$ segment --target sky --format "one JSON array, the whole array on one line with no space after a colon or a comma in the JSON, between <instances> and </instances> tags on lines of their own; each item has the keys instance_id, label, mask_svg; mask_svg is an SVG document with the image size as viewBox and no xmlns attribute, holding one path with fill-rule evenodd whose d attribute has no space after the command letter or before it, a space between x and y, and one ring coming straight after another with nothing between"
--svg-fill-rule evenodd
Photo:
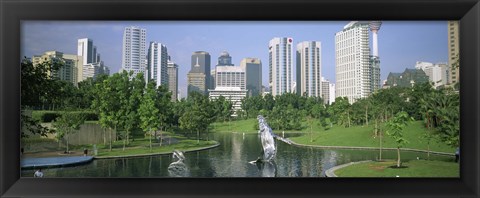
<instances>
[{"instance_id":1,"label":"sky","mask_svg":"<svg viewBox=\"0 0 480 198\"><path fill-rule=\"evenodd\" d=\"M334 83L335 79L335 33L341 31L349 21L243 21L23 21L21 25L21 56L31 57L35 55L41 55L45 52L54 50L69 54L77 54L77 40L81 38L91 38L106 66L110 67L111 74L120 71L121 65L123 32L125 27L136 26L147 29L147 48L150 41L159 42L167 46L167 50L173 62L179 64L179 90L183 98L187 93L187 74L191 67L191 54L196 51L208 51L211 56L211 68L213 69L222 51L227 51L231 56L233 65L239 66L242 59L248 57L259 58L262 62L262 84L268 86L268 42L275 37L292 37L294 42L293 52L295 52L297 43L304 41L321 41L321 67L322 76ZM407 68L414 68L416 61L423 61L435 63L448 62L447 27L447 21L384 21L378 33L378 46L381 63L381 80L385 80L390 72L402 72Z\"/></svg>"}]
</instances>

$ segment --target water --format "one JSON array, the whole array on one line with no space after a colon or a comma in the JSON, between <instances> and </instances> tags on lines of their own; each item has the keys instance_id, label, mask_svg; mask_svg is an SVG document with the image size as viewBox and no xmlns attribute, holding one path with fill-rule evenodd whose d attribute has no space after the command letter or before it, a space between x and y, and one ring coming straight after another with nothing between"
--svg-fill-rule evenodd
<instances>
[{"instance_id":1,"label":"water","mask_svg":"<svg viewBox=\"0 0 480 198\"><path fill-rule=\"evenodd\" d=\"M186 158L184 162L188 169L187 175L191 177L324 177L326 170L334 166L354 161L371 160L377 159L379 152L372 150L354 150L324 149L305 147L298 147L277 141L277 153L273 163L258 165L247 163L261 156L262 147L258 134L226 133L211 134L210 138L219 141L221 145L215 148L202 151L184 153ZM43 170L45 177L68 177L72 178L83 177L170 177L168 167L173 162L178 161L170 155L113 159L102 159L94 160L88 164L72 167L56 168ZM417 158L426 159L427 153L409 152L401 151L402 161L416 160ZM396 151L383 151L382 159L396 159ZM447 156L431 155L430 159L446 161L453 161L454 157ZM21 175L25 177L32 177L35 170L22 170Z\"/></svg>"}]
</instances>

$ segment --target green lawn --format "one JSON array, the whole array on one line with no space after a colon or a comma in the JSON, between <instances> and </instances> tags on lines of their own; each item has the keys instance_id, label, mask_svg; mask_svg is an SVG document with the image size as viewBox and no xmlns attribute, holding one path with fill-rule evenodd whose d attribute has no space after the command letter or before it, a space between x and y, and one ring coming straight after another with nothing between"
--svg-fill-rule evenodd
<instances>
[{"instance_id":1,"label":"green lawn","mask_svg":"<svg viewBox=\"0 0 480 198\"><path fill-rule=\"evenodd\" d=\"M347 146L370 147L379 147L379 137L374 137L374 126L370 125L371 126L356 126L348 128L345 128L341 126L336 126L326 131L322 129L313 132L313 142L310 141L310 134L308 133L299 137L292 137L291 140L297 143L310 145L331 146ZM427 142L421 138L422 134L427 130L423 126L421 121L414 121L404 129L404 136L409 142L404 148L427 150ZM430 141L430 150L435 151L451 153L454 153L455 149L441 142L437 139ZM383 142L383 147L396 148L396 143L392 138L385 134L384 133Z\"/></svg>"},{"instance_id":2,"label":"green lawn","mask_svg":"<svg viewBox=\"0 0 480 198\"><path fill-rule=\"evenodd\" d=\"M397 177L397 175L400 177L460 177L460 168L458 163L451 162L437 161L415 160L410 160L412 161L402 163L403 168L392 168L396 165L396 161L371 162L356 164L339 169L334 173L339 177Z\"/></svg>"},{"instance_id":3,"label":"green lawn","mask_svg":"<svg viewBox=\"0 0 480 198\"><path fill-rule=\"evenodd\" d=\"M303 122L303 129L298 131L286 130L285 133L296 132L300 132L305 133L298 137L291 137L290 139L295 142L300 144L324 146L343 146L366 147L379 147L379 137L374 137L374 125L364 126L355 126L347 128L335 125L331 128L327 130L320 126L319 121L315 120L312 125L312 136L313 142L310 141L310 127L308 122ZM254 128L257 119L249 119L247 120L240 120L229 122L219 122L213 123L210 127L212 132L233 132L258 133ZM404 136L410 142L404 147L414 149L427 150L427 142L421 138L426 131L421 121L416 121L409 124L404 131ZM455 148L448 146L437 139L435 139L430 142L430 150L435 151L451 153L454 153ZM396 144L392 138L384 134L383 141L383 147L395 148ZM282 130L273 129L273 133L280 134Z\"/></svg>"},{"instance_id":4,"label":"green lawn","mask_svg":"<svg viewBox=\"0 0 480 198\"><path fill-rule=\"evenodd\" d=\"M196 140L181 140L178 143L170 145L164 145L160 146L158 143L152 146L152 150L150 150L149 144L142 144L138 146L134 146L132 144L123 151L123 147L114 146L116 148L111 150L113 151L109 151L109 145L105 145L103 148L99 149L97 157L123 156L137 155L160 154L170 153L174 150L188 151L200 149L210 147L219 143L215 141L208 141L200 140L199 144ZM135 141L138 142L145 142L143 141Z\"/></svg>"}]
</instances>

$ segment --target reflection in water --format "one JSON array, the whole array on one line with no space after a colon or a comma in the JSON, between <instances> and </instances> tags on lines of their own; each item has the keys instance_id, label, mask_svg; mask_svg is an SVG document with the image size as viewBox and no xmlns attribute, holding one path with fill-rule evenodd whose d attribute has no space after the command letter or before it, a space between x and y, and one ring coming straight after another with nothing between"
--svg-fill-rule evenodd
<instances>
[{"instance_id":1,"label":"reflection in water","mask_svg":"<svg viewBox=\"0 0 480 198\"><path fill-rule=\"evenodd\" d=\"M175 175L195 177L260 177L264 176L287 177L324 177L324 171L334 166L354 161L375 160L378 156L378 150L346 150L324 149L292 146L280 140L276 142L277 151L274 163L258 167L247 162L257 158L262 149L261 141L257 134L246 134L244 139L242 133L212 133L210 138L220 142L220 146L215 148L201 151L184 153L183 165L187 171ZM117 159L97 159L88 164L72 167L64 167L47 169L43 170L45 178L54 177L70 177L74 178L82 177L173 177L169 170L170 165L180 160L170 155L158 155L154 156ZM416 160L418 156L422 159L427 158L427 153L419 153L402 151L402 161ZM448 156L431 155L431 160L454 161L454 157ZM396 159L396 151L384 151L382 157L389 159ZM21 177L32 177L35 170L22 170ZM291 134L285 134L286 138Z\"/></svg>"},{"instance_id":2,"label":"reflection in water","mask_svg":"<svg viewBox=\"0 0 480 198\"><path fill-rule=\"evenodd\" d=\"M174 177L188 177L189 175L189 171L187 165L184 163L185 157L183 153L183 152L176 150L173 151L173 156L171 156L175 159L176 157L178 160L174 162L173 162L169 165L168 170L169 176Z\"/></svg>"},{"instance_id":3,"label":"reflection in water","mask_svg":"<svg viewBox=\"0 0 480 198\"><path fill-rule=\"evenodd\" d=\"M256 163L255 163L257 167L260 172L260 176L263 177L276 177L277 175L276 169L276 165L274 161L268 161L270 162Z\"/></svg>"}]
</instances>

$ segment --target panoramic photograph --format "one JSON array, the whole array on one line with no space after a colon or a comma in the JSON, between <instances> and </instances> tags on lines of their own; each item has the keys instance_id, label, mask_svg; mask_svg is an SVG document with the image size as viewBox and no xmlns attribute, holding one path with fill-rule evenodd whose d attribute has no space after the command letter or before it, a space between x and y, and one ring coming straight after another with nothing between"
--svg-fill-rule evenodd
<instances>
[{"instance_id":1,"label":"panoramic photograph","mask_svg":"<svg viewBox=\"0 0 480 198\"><path fill-rule=\"evenodd\" d=\"M153 178L176 177L210 178L221 177L295 177L452 178L460 178L460 130L459 21L55 21L27 20L21 22L21 130L20 155L21 177L48 178Z\"/></svg>"}]
</instances>

